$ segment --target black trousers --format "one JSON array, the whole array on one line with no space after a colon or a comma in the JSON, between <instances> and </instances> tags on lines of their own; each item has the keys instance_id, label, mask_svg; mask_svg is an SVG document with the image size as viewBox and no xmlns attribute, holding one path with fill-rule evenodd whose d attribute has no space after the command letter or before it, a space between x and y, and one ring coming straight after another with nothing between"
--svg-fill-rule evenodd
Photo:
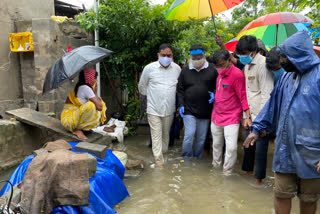
<instances>
[{"instance_id":1,"label":"black trousers","mask_svg":"<svg viewBox=\"0 0 320 214\"><path fill-rule=\"evenodd\" d=\"M266 177L267 157L268 148L269 142L270 139L268 135L266 137L260 138L255 142L255 145L251 146L251 144L249 148L244 148L244 157L242 165L242 170L245 171L254 171L254 165L256 162L256 167L254 175L256 179L263 179ZM247 136L249 135L249 131L247 131Z\"/></svg>"}]
</instances>

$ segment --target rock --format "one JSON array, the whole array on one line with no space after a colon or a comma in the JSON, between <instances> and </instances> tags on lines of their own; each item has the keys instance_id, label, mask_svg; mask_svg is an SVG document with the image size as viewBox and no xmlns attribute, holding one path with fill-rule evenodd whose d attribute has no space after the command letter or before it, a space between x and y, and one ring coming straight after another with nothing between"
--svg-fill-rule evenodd
<instances>
[{"instance_id":1,"label":"rock","mask_svg":"<svg viewBox=\"0 0 320 214\"><path fill-rule=\"evenodd\" d=\"M126 169L130 170L135 169L144 169L144 161L142 160L128 160L125 166L126 168Z\"/></svg>"},{"instance_id":2,"label":"rock","mask_svg":"<svg viewBox=\"0 0 320 214\"><path fill-rule=\"evenodd\" d=\"M33 150L33 155L36 156L43 153L48 153L48 150L42 148L34 151Z\"/></svg>"},{"instance_id":3,"label":"rock","mask_svg":"<svg viewBox=\"0 0 320 214\"><path fill-rule=\"evenodd\" d=\"M90 154L88 154L88 166L89 178L93 177L95 175L97 167L97 159L93 156ZM38 155L43 153L47 153L49 152L45 149L38 149L33 152L33 155L37 156Z\"/></svg>"},{"instance_id":4,"label":"rock","mask_svg":"<svg viewBox=\"0 0 320 214\"><path fill-rule=\"evenodd\" d=\"M80 142L75 146L74 150L77 151L87 152L92 154L101 159L104 159L106 155L107 146L96 144L84 142Z\"/></svg>"}]
</instances>

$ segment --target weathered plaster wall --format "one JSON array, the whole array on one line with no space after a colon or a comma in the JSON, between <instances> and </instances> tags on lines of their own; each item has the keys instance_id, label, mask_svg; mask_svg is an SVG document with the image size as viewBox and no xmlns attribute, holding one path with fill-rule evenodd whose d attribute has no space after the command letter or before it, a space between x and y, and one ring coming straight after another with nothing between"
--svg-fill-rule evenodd
<instances>
[{"instance_id":1,"label":"weathered plaster wall","mask_svg":"<svg viewBox=\"0 0 320 214\"><path fill-rule=\"evenodd\" d=\"M70 44L73 49L81 46L94 44L91 34L86 33L76 22L66 22L60 23L53 21L50 19L32 19L32 28L34 40L34 71L28 74L23 80L33 82L32 88L29 87L24 93L26 105L34 108L38 103L39 110L48 113L50 113L45 111L54 111L54 112L58 118L68 93L74 86L76 81L73 82L67 81L59 88L43 96L42 95L42 88L45 77L46 74L54 62L58 59L63 56L64 52L62 51L67 49Z\"/></svg>"},{"instance_id":2,"label":"weathered plaster wall","mask_svg":"<svg viewBox=\"0 0 320 214\"><path fill-rule=\"evenodd\" d=\"M33 153L33 151L42 147L44 143L59 138L54 133L48 132L44 130L21 123L17 121L1 120L0 121L0 172L5 169L9 168L18 164L27 156Z\"/></svg>"},{"instance_id":3,"label":"weathered plaster wall","mask_svg":"<svg viewBox=\"0 0 320 214\"><path fill-rule=\"evenodd\" d=\"M10 51L8 36L11 33L17 32L17 27L15 22L18 21L27 20L31 21L31 19L36 17L41 18L48 18L52 15L54 15L54 1L52 0L1 0L0 7L0 18L1 16L0 25L0 48L0 67L8 62L8 55ZM11 53L10 58L10 69L11 70L7 71L8 66L6 66L2 69L0 68L0 115L5 116L4 111L18 108L23 106L23 94L20 69L20 64L19 59L22 54L20 53ZM31 28L25 30L27 31L31 31Z\"/></svg>"},{"instance_id":4,"label":"weathered plaster wall","mask_svg":"<svg viewBox=\"0 0 320 214\"><path fill-rule=\"evenodd\" d=\"M9 7L11 7L8 0L1 0L0 15L1 18L0 23L0 48L1 46L0 53L0 70L0 115L5 116L4 113L7 108L13 108L21 106L22 91L20 73L19 60L18 62L19 57L18 54L11 53L10 58L10 70L7 72L8 66L1 66L9 62L8 56L10 51L9 42L8 37L9 33L14 32L15 26L13 20L14 11Z\"/></svg>"}]
</instances>

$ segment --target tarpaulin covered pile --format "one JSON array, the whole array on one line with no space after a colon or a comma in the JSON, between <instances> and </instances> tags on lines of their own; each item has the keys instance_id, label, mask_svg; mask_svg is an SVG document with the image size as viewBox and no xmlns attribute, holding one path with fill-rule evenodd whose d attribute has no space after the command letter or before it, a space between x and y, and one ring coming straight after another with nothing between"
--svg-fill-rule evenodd
<instances>
[{"instance_id":1,"label":"tarpaulin covered pile","mask_svg":"<svg viewBox=\"0 0 320 214\"><path fill-rule=\"evenodd\" d=\"M97 158L97 170L94 176L89 179L90 187L89 206L80 206L76 207L72 206L60 206L55 208L52 212L52 214L82 214L80 213L89 214L112 214L117 212L111 208L128 196L129 194L122 180L124 176L125 169L124 167L117 157L113 154L111 150L107 150L107 154L104 160ZM29 165L34 157L34 155L30 155L20 164L11 176L9 180L13 185L21 183ZM7 183L0 192L0 196L1 196L11 189ZM70 143L73 148L78 143Z\"/></svg>"}]
</instances>

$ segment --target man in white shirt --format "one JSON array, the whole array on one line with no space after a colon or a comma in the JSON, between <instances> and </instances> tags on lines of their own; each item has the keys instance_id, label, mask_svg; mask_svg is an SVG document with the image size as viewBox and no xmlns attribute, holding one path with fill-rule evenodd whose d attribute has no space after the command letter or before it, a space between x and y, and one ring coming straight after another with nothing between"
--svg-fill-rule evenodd
<instances>
[{"instance_id":1,"label":"man in white shirt","mask_svg":"<svg viewBox=\"0 0 320 214\"><path fill-rule=\"evenodd\" d=\"M148 120L151 132L153 154L158 167L163 167L164 160L163 155L168 149L170 127L173 119L173 114L176 110L175 107L176 87L181 70L181 68L177 64L173 62L173 57L172 46L168 44L163 44L159 46L158 61L148 64L143 70L138 87L141 94L147 96L147 108Z\"/></svg>"}]
</instances>

